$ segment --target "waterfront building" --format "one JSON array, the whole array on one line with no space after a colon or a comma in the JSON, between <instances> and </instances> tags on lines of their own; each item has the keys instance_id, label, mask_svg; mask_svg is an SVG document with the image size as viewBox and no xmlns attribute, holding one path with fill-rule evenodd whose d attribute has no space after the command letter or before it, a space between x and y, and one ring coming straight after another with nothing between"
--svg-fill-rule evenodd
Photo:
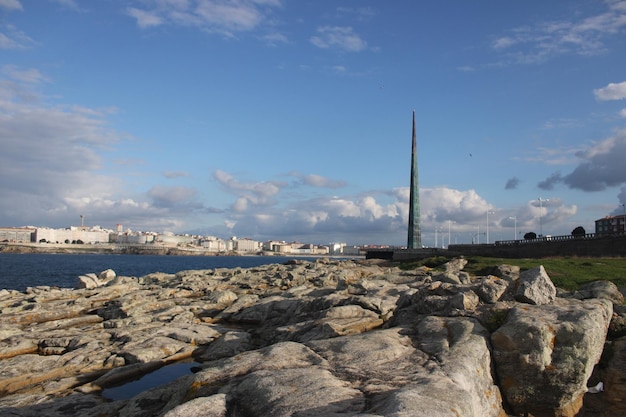
<instances>
[{"instance_id":1,"label":"waterfront building","mask_svg":"<svg viewBox=\"0 0 626 417\"><path fill-rule=\"evenodd\" d=\"M35 228L27 227L11 227L7 228L0 228L0 242L11 243L29 243L32 241Z\"/></svg>"},{"instance_id":2,"label":"waterfront building","mask_svg":"<svg viewBox=\"0 0 626 417\"><path fill-rule=\"evenodd\" d=\"M348 245L345 243L331 243L329 249L330 256L331 255L340 255L344 253L343 249Z\"/></svg>"},{"instance_id":3,"label":"waterfront building","mask_svg":"<svg viewBox=\"0 0 626 417\"><path fill-rule=\"evenodd\" d=\"M166 233L164 234L159 234L157 240L157 241L166 245L176 245L174 246L183 245L193 245L198 243L198 239L193 236L189 235L178 235L171 233Z\"/></svg>"},{"instance_id":4,"label":"waterfront building","mask_svg":"<svg viewBox=\"0 0 626 417\"><path fill-rule=\"evenodd\" d=\"M112 231L99 228L100 227L89 228L85 226L73 226L63 229L41 228L35 228L33 242L62 243L83 243L87 244L102 243L109 243L109 236Z\"/></svg>"},{"instance_id":5,"label":"waterfront building","mask_svg":"<svg viewBox=\"0 0 626 417\"><path fill-rule=\"evenodd\" d=\"M256 241L247 238L243 239L238 239L234 236L231 240L233 243L233 249L240 253L254 253L258 252L261 248L261 246L258 241Z\"/></svg>"}]
</instances>

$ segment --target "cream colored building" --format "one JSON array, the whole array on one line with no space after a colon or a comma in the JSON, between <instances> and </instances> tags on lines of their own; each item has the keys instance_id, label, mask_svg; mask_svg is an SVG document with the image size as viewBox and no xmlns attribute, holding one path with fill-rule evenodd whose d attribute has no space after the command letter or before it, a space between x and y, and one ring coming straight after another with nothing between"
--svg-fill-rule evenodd
<instances>
[{"instance_id":1,"label":"cream colored building","mask_svg":"<svg viewBox=\"0 0 626 417\"><path fill-rule=\"evenodd\" d=\"M232 239L234 246L234 250L240 253L255 253L261 250L261 246L259 242L247 238L243 239L238 239L233 237Z\"/></svg>"},{"instance_id":2,"label":"cream colored building","mask_svg":"<svg viewBox=\"0 0 626 417\"><path fill-rule=\"evenodd\" d=\"M45 242L50 243L77 243L81 242L86 244L101 243L108 243L110 231L97 228L92 228L72 226L69 228L63 229L41 228L36 228L34 234L34 241L41 243Z\"/></svg>"},{"instance_id":3,"label":"cream colored building","mask_svg":"<svg viewBox=\"0 0 626 417\"><path fill-rule=\"evenodd\" d=\"M28 243L32 241L33 235L36 229L27 227L20 228L16 227L14 228L8 227L10 228L0 228L0 242L15 243Z\"/></svg>"}]
</instances>

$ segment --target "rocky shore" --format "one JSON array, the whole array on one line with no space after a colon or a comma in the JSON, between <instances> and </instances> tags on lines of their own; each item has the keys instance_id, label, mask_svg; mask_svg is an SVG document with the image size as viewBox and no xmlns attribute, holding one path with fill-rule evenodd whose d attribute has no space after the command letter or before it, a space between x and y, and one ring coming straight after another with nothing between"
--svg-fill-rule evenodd
<instances>
[{"instance_id":1,"label":"rocky shore","mask_svg":"<svg viewBox=\"0 0 626 417\"><path fill-rule=\"evenodd\" d=\"M123 277L110 270L80 277L74 289L35 287L24 292L0 290L0 415L5 416L297 416L455 416L459 417L550 416L626 416L626 344L624 296L608 281L593 282L573 293L556 289L542 266L522 272L515 266L501 265L485 276L471 276L463 270L465 259L454 259L441 272L422 267L411 271L373 261L339 261L322 258L315 262L294 261L245 269L188 270L173 274L155 273L141 277ZM192 359L198 363L193 372L128 399L112 401L102 391L170 364Z\"/></svg>"}]
</instances>

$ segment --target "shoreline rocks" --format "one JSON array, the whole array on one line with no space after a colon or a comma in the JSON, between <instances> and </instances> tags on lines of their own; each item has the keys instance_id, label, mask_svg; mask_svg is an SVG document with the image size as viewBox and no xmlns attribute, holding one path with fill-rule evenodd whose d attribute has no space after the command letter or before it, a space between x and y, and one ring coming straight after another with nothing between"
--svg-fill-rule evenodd
<instances>
[{"instance_id":1,"label":"shoreline rocks","mask_svg":"<svg viewBox=\"0 0 626 417\"><path fill-rule=\"evenodd\" d=\"M622 331L624 320L623 296L611 282L591 283L575 293L557 292L542 266L520 273L519 268L501 265L486 276L474 277L463 271L465 259L454 260L441 272L420 268L406 271L381 262L319 259L315 262L299 261L248 268L192 270L172 274L154 273L141 277L120 277L110 270L80 277L75 289L36 287L23 292L0 290L0 414L14 416L244 416L342 415L365 416L452 415L472 417L600 415L593 403L606 399L603 410L613 416L625 413L620 397L625 389L620 370L626 355L626 338L611 329ZM192 359L199 363L193 372L128 399L113 401L102 396L103 390L179 361ZM605 390L592 395L586 389L602 380Z\"/></svg>"}]
</instances>

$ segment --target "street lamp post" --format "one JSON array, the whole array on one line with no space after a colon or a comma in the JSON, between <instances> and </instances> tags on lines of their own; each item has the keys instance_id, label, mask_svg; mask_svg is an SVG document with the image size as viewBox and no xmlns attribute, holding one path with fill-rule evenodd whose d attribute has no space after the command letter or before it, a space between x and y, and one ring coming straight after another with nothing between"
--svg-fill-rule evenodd
<instances>
[{"instance_id":1,"label":"street lamp post","mask_svg":"<svg viewBox=\"0 0 626 417\"><path fill-rule=\"evenodd\" d=\"M508 218L514 220L514 240L518 240L516 239L517 235L516 218L516 216L512 216Z\"/></svg>"},{"instance_id":2,"label":"street lamp post","mask_svg":"<svg viewBox=\"0 0 626 417\"><path fill-rule=\"evenodd\" d=\"M492 210L487 210L487 220L486 237L486 243L489 244L489 214L493 214L496 212Z\"/></svg>"},{"instance_id":3,"label":"street lamp post","mask_svg":"<svg viewBox=\"0 0 626 417\"><path fill-rule=\"evenodd\" d=\"M542 237L543 237L542 228L542 202L546 201L546 202L550 200L548 199L542 199L541 197L537 199L540 203L540 211L539 216L540 228L540 232L539 236Z\"/></svg>"},{"instance_id":4,"label":"street lamp post","mask_svg":"<svg viewBox=\"0 0 626 417\"><path fill-rule=\"evenodd\" d=\"M480 233L480 227L478 224L477 228L477 232L475 236L477 238L477 242L475 243L480 244L480 237L479 239ZM475 240L473 239L472 239L473 241Z\"/></svg>"}]
</instances>

